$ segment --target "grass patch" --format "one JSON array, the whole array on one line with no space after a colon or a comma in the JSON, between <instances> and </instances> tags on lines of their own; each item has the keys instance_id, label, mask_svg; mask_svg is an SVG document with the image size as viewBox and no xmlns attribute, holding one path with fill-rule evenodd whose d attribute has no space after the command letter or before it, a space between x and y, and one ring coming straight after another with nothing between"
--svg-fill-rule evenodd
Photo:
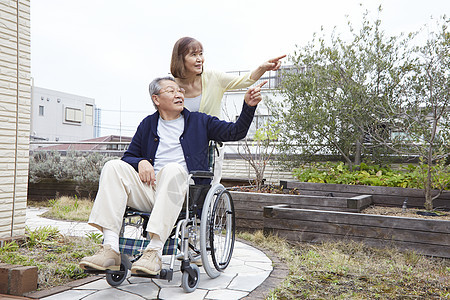
<instances>
[{"instance_id":1,"label":"grass patch","mask_svg":"<svg viewBox=\"0 0 450 300\"><path fill-rule=\"evenodd\" d=\"M76 221L87 222L94 202L89 199L85 198L78 199L78 197L70 197L65 196L54 199L48 201L50 209L41 216L52 219L67 220Z\"/></svg>"},{"instance_id":2,"label":"grass patch","mask_svg":"<svg viewBox=\"0 0 450 300\"><path fill-rule=\"evenodd\" d=\"M38 267L38 290L46 289L64 284L68 282L88 276L78 265L80 258L91 255L97 250L99 241L95 236L83 237L76 237L64 236L60 234L58 229L53 227L41 227L34 230L26 229L26 239L23 241L7 243L0 249L0 262L28 266L34 266Z\"/></svg>"},{"instance_id":3,"label":"grass patch","mask_svg":"<svg viewBox=\"0 0 450 300\"><path fill-rule=\"evenodd\" d=\"M319 244L312 244L300 243L292 245L282 239L275 236L265 236L260 231L253 234L240 232L239 237L250 241L261 247L274 251L282 261L286 263L289 269L289 276L284 280L283 284L268 295L265 299L450 299L450 260L423 256L411 251L400 251L394 248L377 249L369 247L363 244L350 241Z\"/></svg>"}]
</instances>

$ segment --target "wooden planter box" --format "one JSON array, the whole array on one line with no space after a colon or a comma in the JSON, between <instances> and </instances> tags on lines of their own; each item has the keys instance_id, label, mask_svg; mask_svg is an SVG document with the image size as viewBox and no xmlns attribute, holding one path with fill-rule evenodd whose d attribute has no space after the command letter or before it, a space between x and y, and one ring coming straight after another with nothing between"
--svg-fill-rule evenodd
<instances>
[{"instance_id":1,"label":"wooden planter box","mask_svg":"<svg viewBox=\"0 0 450 300\"><path fill-rule=\"evenodd\" d=\"M381 247L395 247L405 250L412 250L425 255L450 258L450 221L422 219L373 215L354 213L304 209L294 208L288 205L275 205L264 207L264 232L269 233L274 233L293 242L302 242L319 243L324 241L341 240L349 240L360 241L370 246Z\"/></svg>"},{"instance_id":2,"label":"wooden planter box","mask_svg":"<svg viewBox=\"0 0 450 300\"><path fill-rule=\"evenodd\" d=\"M42 201L56 198L59 196L73 196L77 195L79 197L89 197L89 192L83 189L74 181L58 181L54 179L44 179L38 183L29 183L28 186L27 199L34 201ZM95 197L97 191L95 190L91 192L91 198Z\"/></svg>"},{"instance_id":3,"label":"wooden planter box","mask_svg":"<svg viewBox=\"0 0 450 300\"><path fill-rule=\"evenodd\" d=\"M353 197L332 197L322 196L300 195L274 194L260 193L231 191L236 215L236 228L244 230L263 230L263 210L265 206L281 204L287 204L292 207L308 209L322 209L338 211L358 212L367 207L372 203L372 197L369 195L357 195Z\"/></svg>"},{"instance_id":4,"label":"wooden planter box","mask_svg":"<svg viewBox=\"0 0 450 300\"><path fill-rule=\"evenodd\" d=\"M384 206L392 206L401 207L405 199L408 199L407 203L408 207L423 208L425 200L424 191L420 189L393 187L370 186L356 185L329 184L323 183L313 183L294 181L281 181L280 184L285 188L292 189L296 189L307 195L323 195L332 193L335 196L340 197L360 195L372 195L373 204ZM439 208L450 209L450 191L446 191L437 199L433 201L433 206ZM435 190L433 194L438 193Z\"/></svg>"}]
</instances>

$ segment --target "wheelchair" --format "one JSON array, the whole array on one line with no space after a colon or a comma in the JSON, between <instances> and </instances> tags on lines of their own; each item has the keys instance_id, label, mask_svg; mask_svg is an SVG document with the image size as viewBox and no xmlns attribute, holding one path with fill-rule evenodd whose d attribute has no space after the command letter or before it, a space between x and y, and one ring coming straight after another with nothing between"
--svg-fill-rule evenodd
<instances>
[{"instance_id":1,"label":"wheelchair","mask_svg":"<svg viewBox=\"0 0 450 300\"><path fill-rule=\"evenodd\" d=\"M181 286L185 292L189 293L194 291L199 284L200 270L196 263L201 259L202 265L207 275L211 278L216 278L226 269L230 262L234 248L235 236L235 213L232 198L228 190L221 184L210 185L188 184L189 187L183 208L173 229L163 248L163 255L171 255L169 268L163 268L159 275L149 275L145 273L131 274L131 276L136 276L168 280L169 282L173 279L175 260L181 260L180 269L182 273ZM119 271L105 270L107 271L85 270L86 273L96 274L105 273L108 284L112 286L118 286L125 280L133 262L139 259L150 241L146 229L147 224L151 213L143 212L127 207L125 212L119 240L119 247L121 254L121 265ZM213 171L195 171L188 175L188 183L194 178L213 178Z\"/></svg>"}]
</instances>

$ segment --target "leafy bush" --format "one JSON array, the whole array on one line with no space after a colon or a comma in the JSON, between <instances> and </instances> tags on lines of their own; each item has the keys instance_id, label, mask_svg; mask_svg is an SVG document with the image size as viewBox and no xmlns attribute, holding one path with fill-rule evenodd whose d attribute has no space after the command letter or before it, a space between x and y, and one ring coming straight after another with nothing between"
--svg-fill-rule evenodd
<instances>
[{"instance_id":1,"label":"leafy bush","mask_svg":"<svg viewBox=\"0 0 450 300\"><path fill-rule=\"evenodd\" d=\"M68 169L62 162L62 158L58 151L54 151L50 152L44 151L39 151L30 156L29 173L29 182L34 183L38 182L45 178L54 178L60 181L65 180L71 177L72 170Z\"/></svg>"},{"instance_id":2,"label":"leafy bush","mask_svg":"<svg viewBox=\"0 0 450 300\"><path fill-rule=\"evenodd\" d=\"M424 178L426 175L426 165L421 165L416 166L411 164L405 167L402 166L396 170L386 167L381 167L377 165L368 165L363 163L355 168L353 172L349 171L349 168L341 162L335 163L325 162L327 163L314 163L302 166L293 170L294 177L303 182L326 183L340 184L359 185L385 186L392 187L415 188L423 188L424 184ZM447 172L440 172L440 176L444 178L449 178L450 174L447 170Z\"/></svg>"},{"instance_id":3,"label":"leafy bush","mask_svg":"<svg viewBox=\"0 0 450 300\"><path fill-rule=\"evenodd\" d=\"M54 245L56 241L60 235L58 228L49 226L41 227L36 229L32 230L26 226L26 235L27 239L26 241L26 245L29 249L38 246L47 246Z\"/></svg>"},{"instance_id":4,"label":"leafy bush","mask_svg":"<svg viewBox=\"0 0 450 300\"><path fill-rule=\"evenodd\" d=\"M91 232L86 234L86 238L87 238L91 241L97 244L101 244L103 240L103 235L101 233L95 232Z\"/></svg>"},{"instance_id":5,"label":"leafy bush","mask_svg":"<svg viewBox=\"0 0 450 300\"><path fill-rule=\"evenodd\" d=\"M29 177L29 183L36 183L46 179L55 179L58 181L74 180L84 190L91 192L97 188L100 174L102 168L107 161L115 158L95 152L87 154L73 151L67 153L65 157L56 151L39 151L30 156Z\"/></svg>"}]
</instances>

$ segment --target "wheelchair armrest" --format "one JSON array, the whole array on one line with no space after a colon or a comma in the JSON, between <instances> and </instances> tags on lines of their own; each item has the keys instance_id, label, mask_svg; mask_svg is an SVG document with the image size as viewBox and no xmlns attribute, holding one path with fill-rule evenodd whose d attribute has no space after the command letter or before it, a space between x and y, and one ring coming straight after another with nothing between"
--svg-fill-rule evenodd
<instances>
[{"instance_id":1,"label":"wheelchair armrest","mask_svg":"<svg viewBox=\"0 0 450 300\"><path fill-rule=\"evenodd\" d=\"M201 171L193 171L189 174L192 174L193 177L200 178L210 178L214 177L214 173L209 171L205 171L199 170Z\"/></svg>"}]
</instances>

